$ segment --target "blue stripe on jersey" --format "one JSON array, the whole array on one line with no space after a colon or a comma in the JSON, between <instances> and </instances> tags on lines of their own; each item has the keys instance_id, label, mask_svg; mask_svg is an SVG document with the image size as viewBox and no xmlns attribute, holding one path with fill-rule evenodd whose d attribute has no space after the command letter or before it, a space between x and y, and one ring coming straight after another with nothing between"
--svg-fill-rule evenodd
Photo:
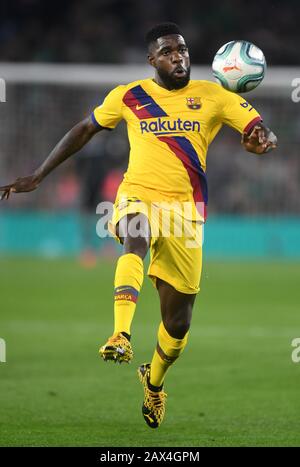
<instances>
[{"instance_id":1,"label":"blue stripe on jersey","mask_svg":"<svg viewBox=\"0 0 300 467\"><path fill-rule=\"evenodd\" d=\"M201 166L199 158L193 146L189 140L185 137L178 136L174 136L173 139L177 141L177 142L183 150L188 156L192 164L199 176L201 188L202 193L205 204L207 204L208 200L208 195L207 180L206 175Z\"/></svg>"},{"instance_id":2,"label":"blue stripe on jersey","mask_svg":"<svg viewBox=\"0 0 300 467\"><path fill-rule=\"evenodd\" d=\"M134 96L138 99L141 104L142 105L146 105L146 107L145 108L153 117L157 117L168 116L168 115L154 100L140 85L139 85L135 87L130 89L130 90Z\"/></svg>"}]
</instances>

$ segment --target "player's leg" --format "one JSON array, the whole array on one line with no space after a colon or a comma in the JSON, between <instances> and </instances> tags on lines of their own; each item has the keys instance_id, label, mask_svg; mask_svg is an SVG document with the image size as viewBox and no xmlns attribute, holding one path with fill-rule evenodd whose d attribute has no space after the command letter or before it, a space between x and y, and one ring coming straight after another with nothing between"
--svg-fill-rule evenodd
<instances>
[{"instance_id":1,"label":"player's leg","mask_svg":"<svg viewBox=\"0 0 300 467\"><path fill-rule=\"evenodd\" d=\"M172 286L159 278L157 281L157 287L160 298L162 319L158 331L158 340L151 364L150 380L150 384L154 387L158 388L162 387L166 373L170 366L175 362L186 346L192 315L193 306L196 298L196 294L186 294L178 291Z\"/></svg>"},{"instance_id":2,"label":"player's leg","mask_svg":"<svg viewBox=\"0 0 300 467\"><path fill-rule=\"evenodd\" d=\"M118 259L115 275L114 288L115 286L114 305L114 332L105 345L101 347L100 354L104 360L123 361L128 362L132 359L133 355L132 349L130 343L131 325L133 318L139 293L143 282L144 273L143 260L146 255L150 245L150 240L151 236L148 218L144 214L138 213L123 216L117 226L116 232L123 246L124 254Z\"/></svg>"},{"instance_id":3,"label":"player's leg","mask_svg":"<svg viewBox=\"0 0 300 467\"><path fill-rule=\"evenodd\" d=\"M190 327L192 312L196 294L185 294L178 291L161 279L157 279L156 284L160 297L162 320L159 327L157 345L152 359L151 364L144 364L139 367L138 373L141 381L144 387L144 400L142 408L143 415L146 422L151 428L157 428L161 423L164 417L166 394L163 390L163 385L165 376L168 369L177 359L184 349L187 343L188 331Z\"/></svg>"},{"instance_id":4,"label":"player's leg","mask_svg":"<svg viewBox=\"0 0 300 467\"><path fill-rule=\"evenodd\" d=\"M187 221L185 228L185 234L181 236L160 237L157 242L153 242L151 246L151 260L148 273L157 288L160 298L162 319L158 331L157 343L151 363L145 364L139 368L138 373L144 388L144 399L142 407L142 411L145 421L150 427L155 428L159 426L163 419L165 410L165 400L166 396L163 390L164 378L169 367L174 363L186 346L195 298L199 290L202 260L202 235L202 226L195 221Z\"/></svg>"},{"instance_id":5,"label":"player's leg","mask_svg":"<svg viewBox=\"0 0 300 467\"><path fill-rule=\"evenodd\" d=\"M123 254L118 261L115 274L115 322L114 333L121 332L129 337L131 324L136 306L137 299L143 282L144 272L143 261L148 251L150 244L150 228L148 218L143 214L130 214L122 218L117 226L117 234L123 246Z\"/></svg>"}]
</instances>

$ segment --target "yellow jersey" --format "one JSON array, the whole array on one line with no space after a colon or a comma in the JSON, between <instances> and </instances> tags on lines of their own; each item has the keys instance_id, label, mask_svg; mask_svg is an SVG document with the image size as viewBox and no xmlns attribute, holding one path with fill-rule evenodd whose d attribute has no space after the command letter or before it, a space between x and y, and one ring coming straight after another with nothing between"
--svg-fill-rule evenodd
<instances>
[{"instance_id":1,"label":"yellow jersey","mask_svg":"<svg viewBox=\"0 0 300 467\"><path fill-rule=\"evenodd\" d=\"M239 95L226 90L216 83L199 80L191 80L187 86L178 90L168 90L158 85L153 79L149 78L118 86L109 93L101 105L92 112L93 122L111 130L123 119L126 121L130 146L129 164L122 183L122 189L135 187L136 193L146 190L152 194L153 202L167 201L192 202L196 205L201 204L205 207L199 218L205 218L208 195L206 173L206 159L208 147L224 123L242 133L250 130L261 118L257 111Z\"/></svg>"}]
</instances>

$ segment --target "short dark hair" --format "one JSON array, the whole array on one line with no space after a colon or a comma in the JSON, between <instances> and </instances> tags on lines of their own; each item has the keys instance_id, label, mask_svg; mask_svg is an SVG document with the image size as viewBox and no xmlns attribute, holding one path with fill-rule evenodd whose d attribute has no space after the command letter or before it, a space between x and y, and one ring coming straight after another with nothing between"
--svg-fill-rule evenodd
<instances>
[{"instance_id":1,"label":"short dark hair","mask_svg":"<svg viewBox=\"0 0 300 467\"><path fill-rule=\"evenodd\" d=\"M182 35L181 31L178 25L174 23L170 22L166 22L158 24L150 29L147 33L145 37L147 45L149 46L152 42L156 41L159 37L162 37L168 35L175 34Z\"/></svg>"}]
</instances>

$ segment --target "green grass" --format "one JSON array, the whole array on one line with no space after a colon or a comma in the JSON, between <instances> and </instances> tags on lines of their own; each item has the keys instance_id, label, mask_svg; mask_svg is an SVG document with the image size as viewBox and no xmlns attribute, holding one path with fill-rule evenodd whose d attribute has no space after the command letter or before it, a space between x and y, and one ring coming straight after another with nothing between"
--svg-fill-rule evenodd
<instances>
[{"instance_id":1,"label":"green grass","mask_svg":"<svg viewBox=\"0 0 300 467\"><path fill-rule=\"evenodd\" d=\"M202 289L196 302L189 342L185 352L168 374L165 388L169 395L165 421L158 430L151 430L145 425L141 415L142 390L136 376L137 365L151 358L156 339L156 331L159 321L159 304L156 292L147 278L144 283L133 327L134 362L130 365L105 364L97 357L98 345L104 343L112 330L112 299L114 266L106 261L91 270L83 270L76 261L66 260L47 261L23 259L2 259L0 290L1 304L0 335L7 342L7 363L0 363L0 446L279 446L300 446L300 399L299 395L300 365L291 361L291 339L300 336L300 268L298 263L204 263Z\"/></svg>"}]
</instances>

